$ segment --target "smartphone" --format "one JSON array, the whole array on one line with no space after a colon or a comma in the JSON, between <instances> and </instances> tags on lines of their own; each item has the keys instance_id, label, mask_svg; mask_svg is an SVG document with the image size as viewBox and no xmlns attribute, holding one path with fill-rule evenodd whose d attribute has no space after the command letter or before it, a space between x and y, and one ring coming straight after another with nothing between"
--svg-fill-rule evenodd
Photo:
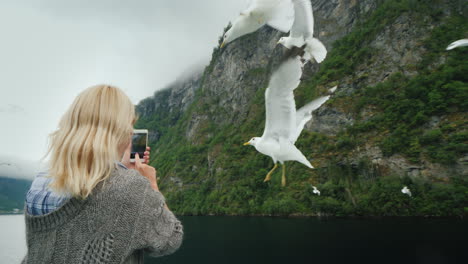
<instances>
[{"instance_id":1,"label":"smartphone","mask_svg":"<svg viewBox=\"0 0 468 264\"><path fill-rule=\"evenodd\" d=\"M144 153L146 150L148 142L148 130L146 129L136 129L133 131L132 142L130 157L130 162L135 162L135 154L138 153L140 159L143 159L144 155Z\"/></svg>"}]
</instances>

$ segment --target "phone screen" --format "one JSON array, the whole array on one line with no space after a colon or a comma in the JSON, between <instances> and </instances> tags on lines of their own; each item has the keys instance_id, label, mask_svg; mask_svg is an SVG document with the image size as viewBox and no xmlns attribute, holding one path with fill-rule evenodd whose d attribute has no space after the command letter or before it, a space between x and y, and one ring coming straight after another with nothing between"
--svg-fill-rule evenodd
<instances>
[{"instance_id":1,"label":"phone screen","mask_svg":"<svg viewBox=\"0 0 468 264\"><path fill-rule=\"evenodd\" d=\"M147 140L147 134L145 133L134 133L132 139L132 146L131 150L130 159L134 159L135 157L135 153L138 153L141 160L142 158L143 160L144 154L145 150L146 152Z\"/></svg>"}]
</instances>

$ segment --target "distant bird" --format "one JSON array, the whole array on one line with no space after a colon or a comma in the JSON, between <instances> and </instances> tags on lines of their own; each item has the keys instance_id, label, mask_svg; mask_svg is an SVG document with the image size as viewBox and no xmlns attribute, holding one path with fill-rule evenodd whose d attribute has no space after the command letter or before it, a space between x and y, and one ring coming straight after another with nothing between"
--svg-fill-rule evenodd
<instances>
[{"instance_id":1,"label":"distant bird","mask_svg":"<svg viewBox=\"0 0 468 264\"><path fill-rule=\"evenodd\" d=\"M329 93L334 93L338 87L339 86L335 86L329 89Z\"/></svg>"},{"instance_id":2,"label":"distant bird","mask_svg":"<svg viewBox=\"0 0 468 264\"><path fill-rule=\"evenodd\" d=\"M289 37L283 37L277 42L289 49L295 47L302 48L303 46L305 52L304 57L305 62L309 61L313 58L317 63L321 63L325 58L327 54L326 48L321 41L313 37L314 27L314 21L311 0L292 0L294 5L294 11L295 15L294 22L291 29Z\"/></svg>"},{"instance_id":3,"label":"distant bird","mask_svg":"<svg viewBox=\"0 0 468 264\"><path fill-rule=\"evenodd\" d=\"M294 7L291 0L253 0L251 5L239 15L232 25L232 27L224 34L223 41L220 47L223 48L228 43L244 35L254 32L266 24L278 30L286 33L290 31L292 25L294 20Z\"/></svg>"},{"instance_id":4,"label":"distant bird","mask_svg":"<svg viewBox=\"0 0 468 264\"><path fill-rule=\"evenodd\" d=\"M405 187L401 190L402 193L407 195L411 197L412 197L412 195L410 189L407 188L407 186L403 186Z\"/></svg>"},{"instance_id":5,"label":"distant bird","mask_svg":"<svg viewBox=\"0 0 468 264\"><path fill-rule=\"evenodd\" d=\"M447 50L451 50L459 47L468 46L468 39L462 39L451 43L446 49Z\"/></svg>"},{"instance_id":6,"label":"distant bird","mask_svg":"<svg viewBox=\"0 0 468 264\"><path fill-rule=\"evenodd\" d=\"M312 117L311 113L328 100L330 96L323 96L313 101L296 111L293 91L298 87L302 73L302 63L300 57L296 56L285 61L279 67L273 74L265 93L266 117L266 122L264 131L262 137L254 137L244 144L255 146L256 150L265 155L270 156L273 160L274 166L266 176L264 182L271 180L271 175L277 167L277 161L283 165L282 176L282 186L286 186L285 169L284 161L297 161L312 169L313 167L304 155L294 145L305 125Z\"/></svg>"},{"instance_id":7,"label":"distant bird","mask_svg":"<svg viewBox=\"0 0 468 264\"><path fill-rule=\"evenodd\" d=\"M311 186L313 187L313 193L319 195L320 197L320 192L315 186Z\"/></svg>"}]
</instances>

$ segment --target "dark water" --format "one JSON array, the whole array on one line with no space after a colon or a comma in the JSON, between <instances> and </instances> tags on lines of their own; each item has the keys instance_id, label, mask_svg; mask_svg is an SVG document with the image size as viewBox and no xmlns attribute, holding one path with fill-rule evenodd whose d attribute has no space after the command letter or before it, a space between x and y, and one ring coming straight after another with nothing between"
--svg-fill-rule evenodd
<instances>
[{"instance_id":1,"label":"dark water","mask_svg":"<svg viewBox=\"0 0 468 264\"><path fill-rule=\"evenodd\" d=\"M241 217L207 217L180 217L184 226L185 238L182 247L172 255L156 259L147 257L145 263L267 263L361 263L468 263L468 221L449 219L426 219L404 218L378 219L333 219L299 218Z\"/></svg>"}]
</instances>

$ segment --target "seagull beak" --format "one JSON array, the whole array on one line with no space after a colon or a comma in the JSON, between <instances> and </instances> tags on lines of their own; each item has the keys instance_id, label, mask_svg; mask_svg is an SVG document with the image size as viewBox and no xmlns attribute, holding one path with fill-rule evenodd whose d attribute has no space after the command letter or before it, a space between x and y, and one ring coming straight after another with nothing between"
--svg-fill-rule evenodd
<instances>
[{"instance_id":1,"label":"seagull beak","mask_svg":"<svg viewBox=\"0 0 468 264\"><path fill-rule=\"evenodd\" d=\"M244 146L249 145L250 145L250 142L247 142L243 144Z\"/></svg>"},{"instance_id":2,"label":"seagull beak","mask_svg":"<svg viewBox=\"0 0 468 264\"><path fill-rule=\"evenodd\" d=\"M224 40L220 46L221 50L226 44L226 43Z\"/></svg>"}]
</instances>

